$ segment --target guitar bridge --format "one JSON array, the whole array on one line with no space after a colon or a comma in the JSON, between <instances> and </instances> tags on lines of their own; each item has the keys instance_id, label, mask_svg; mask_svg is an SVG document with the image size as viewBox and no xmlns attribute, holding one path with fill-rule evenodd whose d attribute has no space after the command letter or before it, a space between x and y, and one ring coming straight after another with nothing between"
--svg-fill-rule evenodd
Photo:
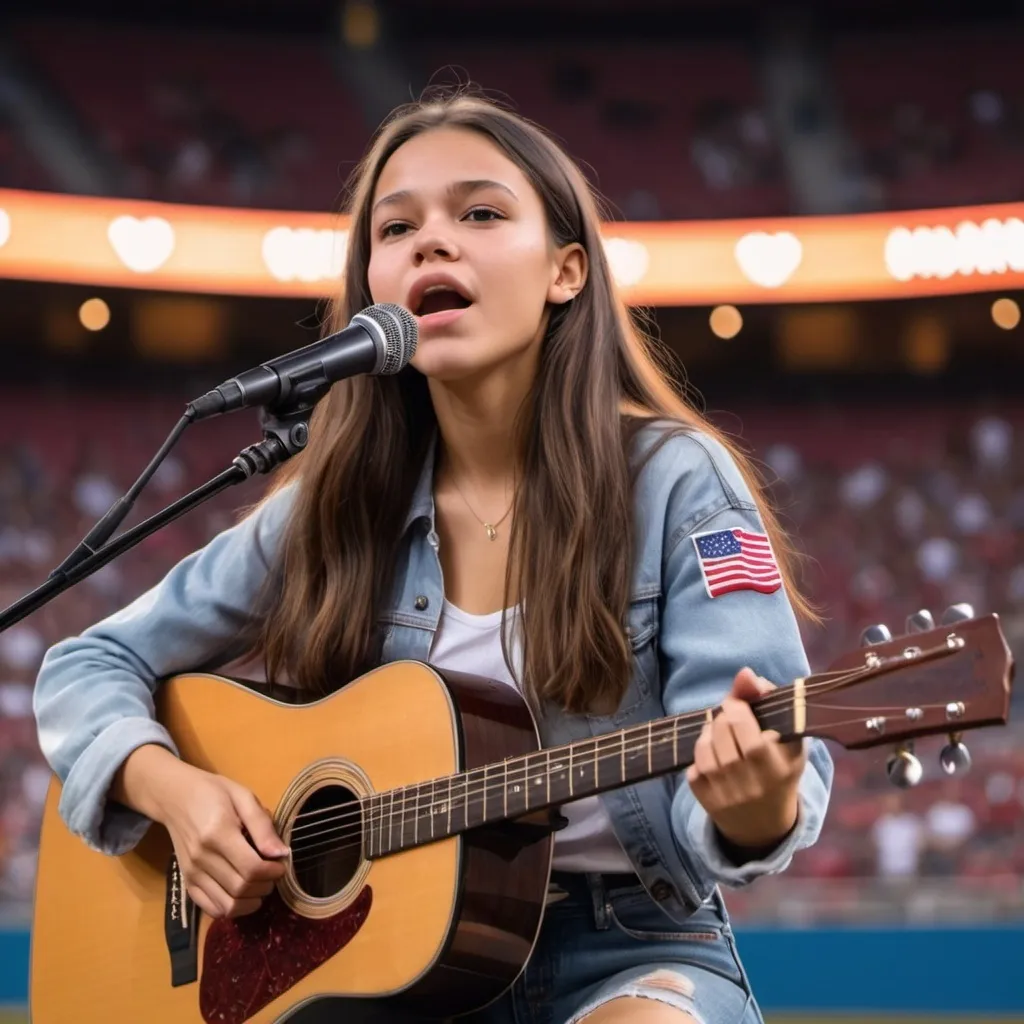
<instances>
[{"instance_id":1,"label":"guitar bridge","mask_svg":"<svg viewBox=\"0 0 1024 1024\"><path fill-rule=\"evenodd\" d=\"M196 982L198 974L198 947L196 939L196 906L187 893L176 856L172 853L168 867L166 892L164 928L171 966L171 986L176 987Z\"/></svg>"}]
</instances>

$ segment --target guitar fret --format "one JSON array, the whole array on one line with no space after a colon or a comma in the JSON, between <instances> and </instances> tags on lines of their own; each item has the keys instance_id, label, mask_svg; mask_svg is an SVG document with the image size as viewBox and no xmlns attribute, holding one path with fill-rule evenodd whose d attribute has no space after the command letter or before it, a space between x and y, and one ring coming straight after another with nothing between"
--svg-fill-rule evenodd
<instances>
[{"instance_id":1,"label":"guitar fret","mask_svg":"<svg viewBox=\"0 0 1024 1024\"><path fill-rule=\"evenodd\" d=\"M390 803L388 819L388 846L389 850L393 849L393 834L394 812L394 790L392 789L389 794L390 798Z\"/></svg>"},{"instance_id":2,"label":"guitar fret","mask_svg":"<svg viewBox=\"0 0 1024 1024\"><path fill-rule=\"evenodd\" d=\"M568 773L569 795L573 797L573 760L574 744L569 744L568 749L568 760L569 766Z\"/></svg>"},{"instance_id":3,"label":"guitar fret","mask_svg":"<svg viewBox=\"0 0 1024 1024\"><path fill-rule=\"evenodd\" d=\"M447 813L447 822L446 829L448 834L450 835L452 831L452 792L453 776L448 776L448 790Z\"/></svg>"},{"instance_id":4,"label":"guitar fret","mask_svg":"<svg viewBox=\"0 0 1024 1024\"><path fill-rule=\"evenodd\" d=\"M507 819L508 813L508 797L509 793L508 770L508 763L507 759L504 763L503 801L504 815Z\"/></svg>"},{"instance_id":5,"label":"guitar fret","mask_svg":"<svg viewBox=\"0 0 1024 1024\"><path fill-rule=\"evenodd\" d=\"M648 765L648 772L649 774L653 772L652 761L653 750L652 741L652 731L653 721L649 721L647 730L648 734L647 739Z\"/></svg>"},{"instance_id":6,"label":"guitar fret","mask_svg":"<svg viewBox=\"0 0 1024 1024\"><path fill-rule=\"evenodd\" d=\"M371 844L370 856L373 856L372 844L373 832L373 824L377 824L377 853L378 857L383 851L384 843L384 838L383 829L384 825L383 810L383 794L377 794L376 799L377 805L376 820L371 816L374 814L372 800L370 805L371 821L371 826L369 833Z\"/></svg>"}]
</instances>

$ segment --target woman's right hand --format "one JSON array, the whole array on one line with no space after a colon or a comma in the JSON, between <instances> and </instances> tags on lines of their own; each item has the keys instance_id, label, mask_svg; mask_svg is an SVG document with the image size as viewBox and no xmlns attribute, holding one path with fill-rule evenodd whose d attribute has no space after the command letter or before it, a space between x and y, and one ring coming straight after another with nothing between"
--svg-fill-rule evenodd
<instances>
[{"instance_id":1,"label":"woman's right hand","mask_svg":"<svg viewBox=\"0 0 1024 1024\"><path fill-rule=\"evenodd\" d=\"M139 748L128 758L114 787L126 796L123 802L163 825L169 832L188 894L202 910L213 918L241 916L255 911L287 869L284 861L291 853L275 831L270 815L248 789L229 779L185 764L164 748L149 746Z\"/></svg>"}]
</instances>

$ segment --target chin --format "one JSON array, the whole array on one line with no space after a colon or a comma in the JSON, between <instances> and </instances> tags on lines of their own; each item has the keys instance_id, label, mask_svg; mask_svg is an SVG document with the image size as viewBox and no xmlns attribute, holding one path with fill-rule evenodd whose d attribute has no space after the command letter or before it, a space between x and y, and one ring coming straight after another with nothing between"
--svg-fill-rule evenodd
<instances>
[{"instance_id":1,"label":"chin","mask_svg":"<svg viewBox=\"0 0 1024 1024\"><path fill-rule=\"evenodd\" d=\"M421 339L416 354L410 364L427 378L443 383L460 381L471 377L493 365L494 360L481 361L479 347L467 343L465 339L447 339L438 337L427 339Z\"/></svg>"}]
</instances>

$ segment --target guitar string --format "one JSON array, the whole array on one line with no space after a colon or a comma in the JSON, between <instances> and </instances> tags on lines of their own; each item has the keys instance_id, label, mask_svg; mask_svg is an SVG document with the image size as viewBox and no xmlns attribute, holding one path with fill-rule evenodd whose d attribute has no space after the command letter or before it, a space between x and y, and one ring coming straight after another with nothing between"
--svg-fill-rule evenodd
<instances>
[{"instance_id":1,"label":"guitar string","mask_svg":"<svg viewBox=\"0 0 1024 1024\"><path fill-rule=\"evenodd\" d=\"M547 757L542 764L519 758L514 765L512 758L487 766L487 772L482 776L470 777L484 769L477 769L401 787L402 796L385 804L386 792L373 794L358 801L359 807L350 807L354 801L329 806L306 815L338 810L343 813L320 818L292 830L291 837L307 839L324 833L320 831L309 832L332 822L360 819L369 826L379 826L384 819L394 819L396 812L401 816L412 810L418 815L420 802L426 797L428 803L444 802L444 789L447 784L449 794L461 800L493 792L501 792L509 785L530 782L530 771L534 770L533 782L551 774L551 758ZM681 720L668 719L652 724L650 728L637 727L638 736L613 738L596 737L590 750L579 750L572 759L572 768L593 766L595 757L603 758L633 756L644 751L655 734L661 739L666 732L676 740L690 737L703 730L704 724L694 727L684 725ZM861 710L869 718L869 710L846 705L827 705L831 711ZM876 706L870 709L870 714L900 710L900 706ZM930 710L938 709L942 702L922 706ZM460 788L451 785L458 777L463 780ZM534 758L546 752L542 750L526 757ZM560 761L571 760L560 755Z\"/></svg>"},{"instance_id":2,"label":"guitar string","mask_svg":"<svg viewBox=\"0 0 1024 1024\"><path fill-rule=\"evenodd\" d=\"M779 710L788 710L793 704L793 687L787 687L765 697L756 707L757 711L772 712ZM845 678L841 672L819 674L814 677L817 681L806 687L804 693L806 697L848 679L855 680L864 670L856 672L848 672ZM655 728L677 728L690 721L699 722L701 730L707 720L707 708L655 721ZM350 802L345 802L299 813L293 820L298 821L303 818L312 817L334 810L346 810ZM431 780L424 780L419 783L411 783L401 787L396 787L392 792L407 791L445 782L448 777L444 776ZM292 831L292 836L304 829L316 827L334 819L319 819L296 827ZM472 782L488 781L478 776L485 768L481 766L459 774L468 777L476 775ZM591 740L577 741L583 743L592 742L596 744L607 741L617 734L608 734ZM401 798L401 805L419 798L421 794L411 792ZM621 731L626 733L645 730L644 724ZM524 757L538 757L547 753L544 748ZM346 815L351 816L363 814L363 810L348 810ZM368 799L385 796L388 791L382 793L373 793ZM513 759L507 759L487 768L498 767ZM836 679L820 680L823 675L833 675ZM622 741L617 739L618 746L617 751L621 749ZM523 770L528 771L530 766L526 765ZM558 748L546 748L552 750Z\"/></svg>"},{"instance_id":3,"label":"guitar string","mask_svg":"<svg viewBox=\"0 0 1024 1024\"><path fill-rule=\"evenodd\" d=\"M339 809L341 813L310 822L291 833L292 839L307 840L336 830L343 821L361 822L367 829L380 828L385 820L391 821L410 812L420 818L420 804L452 803L506 791L507 786L532 782L541 783L552 774L552 759L546 759L542 764L498 762L488 768L488 776L471 779L468 772L401 787L408 795L386 802L387 792L374 794L360 800L357 808L344 804L331 805L320 812ZM572 759L572 769L593 767L596 760L630 757L643 753L652 741L688 739L702 731L703 726L678 726L669 720L644 731L644 735L631 737L626 744L620 739L611 742L600 736L591 749L579 752ZM869 710L846 705L827 705L830 711L860 711L865 719L880 712L901 710L901 706L876 706ZM922 705L923 709L934 710L942 707L942 702ZM561 757L553 763L568 763L568 757ZM464 781L459 785L451 785L459 777ZM554 769L559 775L568 767ZM321 826L336 823L326 831Z\"/></svg>"},{"instance_id":4,"label":"guitar string","mask_svg":"<svg viewBox=\"0 0 1024 1024\"><path fill-rule=\"evenodd\" d=\"M532 769L542 780L552 773L552 764L563 762L568 765L570 758L567 754L554 759L544 755L559 748L542 749L524 757L538 759L534 765L521 757L509 759L486 766L486 774L483 767L370 795L359 800L359 808L349 806L356 801L331 805L318 810L305 812L306 816L339 809L342 813L303 824L290 832L293 838L301 831L301 839L311 838L325 833L308 831L329 823L360 818L372 824L406 811L429 795L432 802L437 802L439 785L444 791L450 780L464 779L452 789L453 796L460 800L504 790L506 784L525 783ZM687 739L703 731L706 713L702 713L701 722L684 724L671 719L653 724L649 730L643 726L635 727L644 735L610 739L605 736L578 742L594 744L591 748L577 751L571 758L573 771L578 767L593 766L595 757L629 757L643 752L653 737ZM403 797L388 802L385 812L383 798L390 792L403 792ZM373 809L369 803L378 800L378 809Z\"/></svg>"},{"instance_id":5,"label":"guitar string","mask_svg":"<svg viewBox=\"0 0 1024 1024\"><path fill-rule=\"evenodd\" d=\"M448 776L395 788L392 793L402 792L402 797L389 801L387 813L383 808L383 798L388 792L376 793L359 800L359 808L350 808L351 801L299 813L293 820L323 815L329 811L343 812L328 818L318 817L313 821L299 825L292 829L291 836L319 827L332 821L360 818L379 823L386 815L393 818L397 805L398 813L404 814L412 802L418 804L424 795L423 790L429 786L432 800L437 784L443 785L457 775ZM507 767L501 778L497 779L497 770L493 771L494 783L487 776L488 772L511 763L511 758L491 766L482 767L459 773L465 780L460 798L467 798L469 785L483 783L484 789L473 792L486 792L488 786L500 791L509 780ZM815 675L816 682L804 688L805 698L826 689L831 689L841 682L854 681L861 676L877 672L877 668L865 666L856 670L848 670L845 675L841 672L823 673ZM780 709L787 710L793 705L793 687L787 687L765 697L757 707L757 711L772 712ZM700 720L700 729L704 728L708 709L697 711L662 720L654 725L654 729L678 729L686 722ZM583 742L594 742L594 751L580 751L581 758L597 753L601 743L617 743L614 753L621 756L624 749L623 739L611 740L606 736ZM521 779L513 775L511 782L526 781L531 767L542 767L542 772L547 770L550 763L549 756L544 766L532 765L527 762L516 765L512 771L522 773ZM628 742L639 741L640 747L625 748L627 753L645 750L647 738L634 735ZM379 801L379 810L375 811L368 804L376 797ZM626 732L643 732L644 725L629 728ZM540 757L546 753L543 749L525 757ZM947 648L934 648L930 653L943 652ZM310 838L321 833L317 832L304 837ZM824 679L824 675L835 678ZM888 709L876 708L875 711ZM837 711L843 706L836 706Z\"/></svg>"},{"instance_id":6,"label":"guitar string","mask_svg":"<svg viewBox=\"0 0 1024 1024\"><path fill-rule=\"evenodd\" d=\"M315 843L303 843L299 850L300 856L293 856L292 864L301 863L361 844L363 839L381 825L383 818L371 822L368 828L361 827L356 822L354 828L347 826L334 826L308 837L333 836ZM621 757L621 751L608 751L580 763L581 768L593 769L596 763L611 757ZM472 793L458 794L460 801L464 799L464 814L468 816L471 796L473 800L486 795L486 791L477 791ZM662 745L676 738L670 735L659 735L652 738L651 745ZM840 726L857 723L866 720L863 716L835 723ZM431 814L423 815L418 807L413 821L421 821L425 818L433 823ZM334 849L317 855L309 852L321 846L330 846ZM403 818L399 823L399 832L402 837L410 823ZM355 843L337 843L346 836L360 836ZM522 810L521 815L529 814L531 810L527 807ZM495 790L504 790L504 785L490 787ZM937 708L942 705L937 703L923 707ZM467 825L466 829L477 827L482 823ZM836 710L860 710L851 708L839 708ZM560 803L571 802L572 796Z\"/></svg>"},{"instance_id":7,"label":"guitar string","mask_svg":"<svg viewBox=\"0 0 1024 1024\"><path fill-rule=\"evenodd\" d=\"M303 863L319 860L324 860L341 852L351 848L363 846L362 837L354 842L342 843L335 845L333 841L329 843L333 849L319 853L309 854L304 857L292 858L292 864ZM840 726L858 723L864 719L858 718L833 723ZM417 845L428 845L428 843L422 843L400 848L405 849L413 848ZM463 830L464 831L479 827L485 823L480 823ZM437 839L452 838L452 836L442 836ZM401 851L397 850L388 853L396 853ZM374 857L369 859L374 860L379 858ZM349 830L348 834L352 834Z\"/></svg>"}]
</instances>

